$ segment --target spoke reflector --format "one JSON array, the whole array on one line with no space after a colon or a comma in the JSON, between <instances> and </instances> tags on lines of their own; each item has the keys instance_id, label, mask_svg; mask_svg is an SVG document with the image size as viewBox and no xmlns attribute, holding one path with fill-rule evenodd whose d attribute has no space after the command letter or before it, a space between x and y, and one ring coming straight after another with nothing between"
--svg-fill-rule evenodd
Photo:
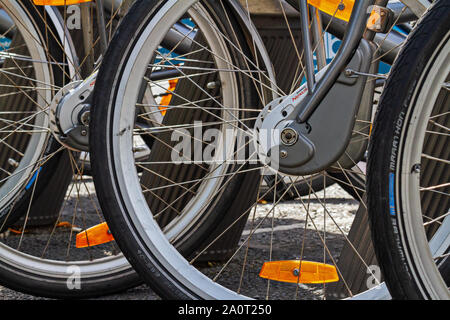
<instances>
[{"instance_id":1,"label":"spoke reflector","mask_svg":"<svg viewBox=\"0 0 450 320\"><path fill-rule=\"evenodd\" d=\"M346 0L340 1L342 0L308 0L309 4L328 14L329 15L348 22L350 18L353 8L355 0Z\"/></svg>"},{"instance_id":2,"label":"spoke reflector","mask_svg":"<svg viewBox=\"0 0 450 320\"><path fill-rule=\"evenodd\" d=\"M172 93L176 88L178 81L178 79L173 79L175 80L169 80L169 88L166 94L162 97L159 108L161 110L161 114L164 116L166 114L167 106L169 106L170 103L173 95Z\"/></svg>"},{"instance_id":3,"label":"spoke reflector","mask_svg":"<svg viewBox=\"0 0 450 320\"><path fill-rule=\"evenodd\" d=\"M339 279L335 266L322 263L308 261L290 260L285 261L273 261L264 263L259 275L262 278L283 282L296 283L306 283L311 284L337 282Z\"/></svg>"},{"instance_id":4,"label":"spoke reflector","mask_svg":"<svg viewBox=\"0 0 450 320\"><path fill-rule=\"evenodd\" d=\"M100 224L90 228L77 234L76 239L76 248L83 248L103 244L114 240L112 235L106 222L101 224Z\"/></svg>"}]
</instances>

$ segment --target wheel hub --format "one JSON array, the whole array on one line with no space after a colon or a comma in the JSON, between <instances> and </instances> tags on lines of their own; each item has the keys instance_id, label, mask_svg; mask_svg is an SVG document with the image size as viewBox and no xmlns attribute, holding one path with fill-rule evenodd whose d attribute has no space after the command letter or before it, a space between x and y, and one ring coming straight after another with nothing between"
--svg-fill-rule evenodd
<instances>
[{"instance_id":1,"label":"wheel hub","mask_svg":"<svg viewBox=\"0 0 450 320\"><path fill-rule=\"evenodd\" d=\"M294 109L293 102L297 103L305 98L308 92L304 85L290 95L278 98L269 103L259 114L255 123L254 137L255 147L258 153L260 161L272 170L276 172L283 172L280 162L286 159L290 156L285 147L296 145L302 139L302 135L290 126L295 120L292 116ZM310 158L311 152L305 152L306 161Z\"/></svg>"},{"instance_id":2,"label":"wheel hub","mask_svg":"<svg viewBox=\"0 0 450 320\"><path fill-rule=\"evenodd\" d=\"M60 144L72 150L77 151L89 151L89 122L91 95L93 91L96 77L96 74L94 74L85 81L74 81L68 84L60 90L54 97L50 105L50 128L52 133Z\"/></svg>"}]
</instances>

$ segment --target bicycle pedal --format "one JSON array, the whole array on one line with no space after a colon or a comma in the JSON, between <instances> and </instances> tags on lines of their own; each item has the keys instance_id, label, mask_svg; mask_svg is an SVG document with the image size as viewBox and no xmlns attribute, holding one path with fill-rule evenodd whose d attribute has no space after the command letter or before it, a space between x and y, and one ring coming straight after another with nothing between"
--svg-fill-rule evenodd
<instances>
[{"instance_id":1,"label":"bicycle pedal","mask_svg":"<svg viewBox=\"0 0 450 320\"><path fill-rule=\"evenodd\" d=\"M76 248L82 248L95 246L107 243L113 241L114 237L112 235L106 222L92 227L81 232L77 234L76 239Z\"/></svg>"},{"instance_id":2,"label":"bicycle pedal","mask_svg":"<svg viewBox=\"0 0 450 320\"><path fill-rule=\"evenodd\" d=\"M335 266L317 262L294 260L285 260L283 261L277 261L265 262L260 272L259 276L262 278L283 282L309 284L317 284L335 282L340 281Z\"/></svg>"}]
</instances>

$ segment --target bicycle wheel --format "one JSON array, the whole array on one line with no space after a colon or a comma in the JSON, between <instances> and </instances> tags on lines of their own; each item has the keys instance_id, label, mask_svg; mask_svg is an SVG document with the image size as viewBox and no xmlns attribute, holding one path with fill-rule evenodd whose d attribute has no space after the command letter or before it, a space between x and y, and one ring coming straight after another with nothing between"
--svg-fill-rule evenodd
<instances>
[{"instance_id":1,"label":"bicycle wheel","mask_svg":"<svg viewBox=\"0 0 450 320\"><path fill-rule=\"evenodd\" d=\"M350 207L343 226L335 217L339 210L333 206L343 190L337 187L316 193L310 186L308 196L300 196L294 182L303 181L311 186L311 176L290 178L288 189L297 193L298 201L290 212L276 197L272 204L260 204L263 194L257 194L263 178L260 171L266 167L247 158L242 161L236 155L243 150L251 156L247 130L252 127L261 108L279 94L277 86L254 57L251 40L246 40L231 9L232 3L225 1L137 1L126 16L105 57L96 83L90 135L93 176L102 208L119 246L139 273L157 293L166 298L208 298L229 299L246 297L261 298L324 298L327 294L327 286L323 284L291 284L263 280L258 275L263 262L277 260L306 258L335 265L343 246L349 243L347 233L359 202L347 197ZM210 266L198 262L203 252L229 230L237 226L241 219L248 223L236 234L241 238L238 246L222 264ZM145 125L148 115L162 112L145 108L159 106L140 102L141 90L168 90L162 83L174 78L178 81L171 93L173 97L160 120L152 126ZM152 141L150 159L137 162L132 151L135 138L146 136ZM364 259L367 247L358 252L364 266L358 273L364 277L362 290L352 291L350 283L345 280L345 298L367 290L366 278L372 262ZM349 172L364 176L362 170L356 165L360 159L353 159L349 167L334 165L332 169L347 177ZM213 236L204 231L229 218L220 235ZM332 247L327 244L332 238L339 240ZM322 180L329 176L328 171L321 171ZM281 181L275 178L274 192ZM178 41L167 40L177 34ZM300 70L294 82L302 78ZM228 135L237 139L226 140ZM203 128L213 130L198 132Z\"/></svg>"},{"instance_id":2,"label":"bicycle wheel","mask_svg":"<svg viewBox=\"0 0 450 320\"><path fill-rule=\"evenodd\" d=\"M365 179L362 174L347 173L347 177L343 173L329 172L324 182L322 173L312 179L309 183L303 181L295 183L295 188L298 192L298 196L293 190L286 192L286 187L280 185L277 191L277 196L278 200L283 194L283 200L293 200L299 196L306 196L313 190L318 193L325 188L331 186L337 181L342 189L344 190L355 199L359 200L363 198L365 187ZM274 197L273 188L271 189L273 185L273 178L268 181L263 181L261 188L260 193L265 195L263 200L268 201L273 201ZM284 177L286 186L289 186L289 177Z\"/></svg>"},{"instance_id":3,"label":"bicycle wheel","mask_svg":"<svg viewBox=\"0 0 450 320\"><path fill-rule=\"evenodd\" d=\"M45 116L36 113L36 106L41 104L51 96L43 89L39 92L34 92L27 96L28 91L34 91L26 77L33 77L45 83L59 82L63 81L62 72L55 72L53 79L49 68L37 66L34 71L30 67L30 62L25 58L29 57L44 59L45 53L34 45L34 49L28 44L32 35L24 36L14 27L14 23L10 17L13 13L14 7L9 7L9 14L2 9L2 20L8 21L2 31L2 48L1 52L2 64L1 86L2 94L2 119L3 125L2 129L1 190L1 203L0 220L3 230L6 220L9 226L24 214L32 192L30 188L24 187L35 172L34 164L44 154L55 152L57 145L51 142L49 144L49 150L45 150L47 146L47 136L42 134L31 137L29 133L47 125L47 120ZM42 192L56 167L62 154L58 154L40 170L41 175L40 186L37 191L37 197ZM64 190L55 190L54 199L60 198L59 194L64 194ZM60 164L69 168L70 163L65 160L65 164ZM16 90L22 86L29 90ZM35 93L35 97L30 96Z\"/></svg>"},{"instance_id":4,"label":"bicycle wheel","mask_svg":"<svg viewBox=\"0 0 450 320\"><path fill-rule=\"evenodd\" d=\"M376 251L391 294L398 299L449 299L449 234L450 228L448 216L449 204L449 155L448 140L450 103L449 96L450 64L450 6L448 1L436 1L414 30L396 62L381 99L380 109L375 122L373 137L370 148L368 186L368 204L372 222L372 229Z\"/></svg>"},{"instance_id":5,"label":"bicycle wheel","mask_svg":"<svg viewBox=\"0 0 450 320\"><path fill-rule=\"evenodd\" d=\"M282 194L284 200L293 200L297 195L293 192L289 192L283 195L285 188L278 188L278 194L275 196L273 192L273 189L269 191L270 188L273 184L273 178L272 181L263 181L260 192L262 194L267 194L264 198L265 201L273 201L274 197L279 198ZM313 179L311 183L311 187L307 183L301 182L296 182L296 188L301 196L309 195L310 188L315 191L318 192L322 190L324 186L324 183L322 175L320 175L315 179ZM330 178L325 183L325 187L329 186L334 183ZM287 187L289 184L289 177L285 177Z\"/></svg>"},{"instance_id":6,"label":"bicycle wheel","mask_svg":"<svg viewBox=\"0 0 450 320\"><path fill-rule=\"evenodd\" d=\"M0 242L0 284L16 290L31 294L57 298L86 297L107 294L122 290L140 283L140 279L114 244L105 244L98 247L75 248L77 232L104 221L98 206L92 182L83 177L83 167L79 166L78 153L60 145L53 136L50 128L49 111L53 97L64 85L79 78L75 56L69 51L70 37L64 33L67 22L53 8L34 5L32 1L18 1L0 0L0 6L2 22L6 22L6 27L1 33L0 39L2 44L0 73L1 107L1 173L0 196L1 227ZM45 217L51 212L51 217Z\"/></svg>"}]
</instances>

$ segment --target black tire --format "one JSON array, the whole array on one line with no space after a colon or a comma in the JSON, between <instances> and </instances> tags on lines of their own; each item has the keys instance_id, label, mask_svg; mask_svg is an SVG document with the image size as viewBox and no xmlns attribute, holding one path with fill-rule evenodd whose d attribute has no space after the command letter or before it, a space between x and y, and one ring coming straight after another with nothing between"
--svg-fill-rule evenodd
<instances>
[{"instance_id":1,"label":"black tire","mask_svg":"<svg viewBox=\"0 0 450 320\"><path fill-rule=\"evenodd\" d=\"M111 274L111 277L103 277L87 279L82 277L79 279L81 288L70 289L68 285L70 283L70 276L75 276L77 273L68 274L66 278L58 279L57 277L44 279L43 277L38 278L34 275L27 274L12 265L5 269L3 265L0 268L2 275L0 278L0 285L16 291L35 296L56 299L82 299L95 298L118 293L142 284L142 281L132 268L120 273Z\"/></svg>"},{"instance_id":2,"label":"black tire","mask_svg":"<svg viewBox=\"0 0 450 320\"><path fill-rule=\"evenodd\" d=\"M409 186L402 186L400 177L405 175L412 174L412 169L402 167L407 134L414 119L413 113L421 112L418 108L415 99L423 84L424 78L429 72L437 53L441 51L443 42L448 41L450 26L450 3L446 1L436 1L409 36L407 44L403 48L392 69L380 102L380 107L377 114L372 138L369 149L369 154L367 188L368 192L368 206L374 245L379 262L391 295L396 299L424 299L431 298L418 275L417 266L414 260L417 255L412 255L411 247L405 234L405 218L410 214L410 210L405 210L401 190ZM422 163L420 180L424 179L425 175L448 178L448 171L434 172L426 171ZM441 204L448 207L447 200L440 198L435 198L431 203ZM441 147L443 151L448 150L448 144ZM446 119L448 125L448 115Z\"/></svg>"}]
</instances>

